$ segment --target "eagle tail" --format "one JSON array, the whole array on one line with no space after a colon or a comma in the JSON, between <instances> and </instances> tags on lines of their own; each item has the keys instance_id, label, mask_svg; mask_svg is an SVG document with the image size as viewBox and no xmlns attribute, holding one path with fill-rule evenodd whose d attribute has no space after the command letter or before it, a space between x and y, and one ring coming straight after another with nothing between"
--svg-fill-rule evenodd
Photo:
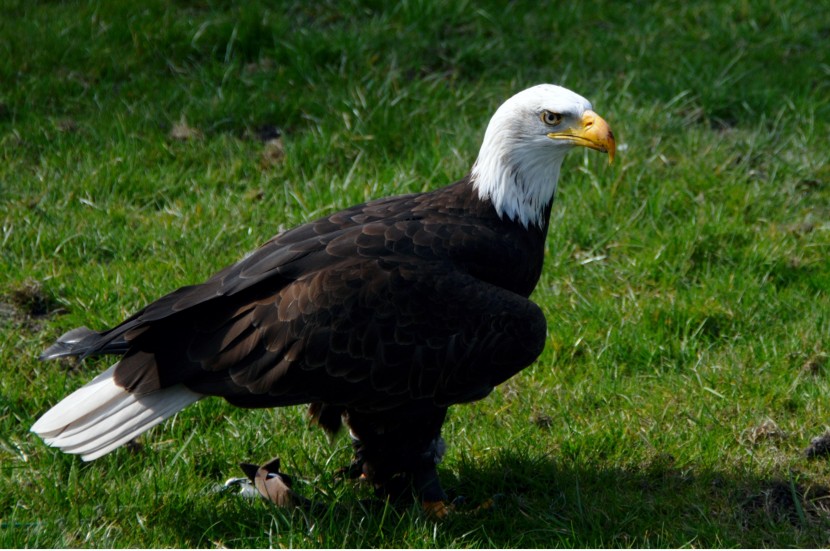
<instances>
[{"instance_id":1,"label":"eagle tail","mask_svg":"<svg viewBox=\"0 0 830 551\"><path fill-rule=\"evenodd\" d=\"M71 330L60 336L56 341L40 355L39 360L48 360L71 356L78 356L85 357L89 355L112 354L124 354L127 350L127 345L123 338L118 338L97 332L83 326Z\"/></svg>"},{"instance_id":2,"label":"eagle tail","mask_svg":"<svg viewBox=\"0 0 830 551\"><path fill-rule=\"evenodd\" d=\"M180 384L141 395L131 393L116 384L114 377L116 364L65 398L39 418L30 430L39 435L48 445L60 448L63 452L81 455L83 460L89 461L105 455L203 397Z\"/></svg>"},{"instance_id":3,"label":"eagle tail","mask_svg":"<svg viewBox=\"0 0 830 551\"><path fill-rule=\"evenodd\" d=\"M67 332L60 336L57 341L42 353L40 357L41 360L46 360L69 356L78 355L82 353L80 343L92 335L97 335L96 332L86 327L78 327Z\"/></svg>"}]
</instances>

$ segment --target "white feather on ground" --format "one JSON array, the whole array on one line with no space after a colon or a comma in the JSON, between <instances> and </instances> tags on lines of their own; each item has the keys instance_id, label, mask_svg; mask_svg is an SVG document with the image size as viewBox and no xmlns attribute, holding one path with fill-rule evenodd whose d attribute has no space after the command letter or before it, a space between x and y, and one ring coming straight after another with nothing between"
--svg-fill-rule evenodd
<instances>
[{"instance_id":1,"label":"white feather on ground","mask_svg":"<svg viewBox=\"0 0 830 551\"><path fill-rule=\"evenodd\" d=\"M86 462L102 456L146 431L203 397L180 384L148 394L137 396L116 385L114 379L115 364L88 383L68 396L48 411L31 427L31 431L39 435L49 445L68 453L80 454Z\"/></svg>"}]
</instances>

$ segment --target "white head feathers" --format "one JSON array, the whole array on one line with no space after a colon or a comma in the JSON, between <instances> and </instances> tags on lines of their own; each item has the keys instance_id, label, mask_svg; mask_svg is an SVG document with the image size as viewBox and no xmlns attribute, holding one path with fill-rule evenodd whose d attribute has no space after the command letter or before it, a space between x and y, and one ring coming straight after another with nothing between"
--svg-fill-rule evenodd
<instances>
[{"instance_id":1,"label":"white head feathers","mask_svg":"<svg viewBox=\"0 0 830 551\"><path fill-rule=\"evenodd\" d=\"M559 128L571 128L579 125L584 113L593 109L589 101L565 88L549 84L541 84L517 93L502 104L491 119L486 131L479 155L471 171L474 186L482 199L489 199L499 215L520 222L526 227L531 225L542 226L545 209L555 194L561 166L565 155L575 144L568 140L551 139L551 132ZM544 120L545 113L561 117L558 124L552 125Z\"/></svg>"}]
</instances>

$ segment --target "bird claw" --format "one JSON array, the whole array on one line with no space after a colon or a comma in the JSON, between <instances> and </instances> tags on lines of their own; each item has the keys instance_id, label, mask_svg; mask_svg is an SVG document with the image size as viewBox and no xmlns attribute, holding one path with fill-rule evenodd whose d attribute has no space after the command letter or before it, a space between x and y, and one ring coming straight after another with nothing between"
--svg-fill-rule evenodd
<instances>
[{"instance_id":1,"label":"bird claw","mask_svg":"<svg viewBox=\"0 0 830 551\"><path fill-rule=\"evenodd\" d=\"M346 467L340 467L335 473L335 477L342 480L354 480L358 479L363 480L368 480L363 470L363 463L356 461Z\"/></svg>"},{"instance_id":2,"label":"bird claw","mask_svg":"<svg viewBox=\"0 0 830 551\"><path fill-rule=\"evenodd\" d=\"M501 499L502 495L498 494L492 497L487 499L477 506L470 512L477 512L490 510L498 507L498 503Z\"/></svg>"},{"instance_id":3,"label":"bird claw","mask_svg":"<svg viewBox=\"0 0 830 551\"><path fill-rule=\"evenodd\" d=\"M464 496L458 496L450 502L442 501L423 501L422 505L427 516L437 520L442 520L451 515L457 514L470 515L494 509L498 507L504 496L501 494L496 494L471 509L464 509L468 499Z\"/></svg>"},{"instance_id":4,"label":"bird claw","mask_svg":"<svg viewBox=\"0 0 830 551\"><path fill-rule=\"evenodd\" d=\"M427 516L436 520L442 520L448 517L451 513L455 511L455 507L453 503L448 503L442 500L440 501L423 501L422 504L423 509Z\"/></svg>"}]
</instances>

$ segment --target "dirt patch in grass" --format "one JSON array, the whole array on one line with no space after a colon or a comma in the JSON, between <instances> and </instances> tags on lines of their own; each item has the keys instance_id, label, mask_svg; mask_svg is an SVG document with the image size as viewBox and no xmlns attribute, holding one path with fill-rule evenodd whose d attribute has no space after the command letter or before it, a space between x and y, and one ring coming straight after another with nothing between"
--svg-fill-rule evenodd
<instances>
[{"instance_id":1,"label":"dirt patch in grass","mask_svg":"<svg viewBox=\"0 0 830 551\"><path fill-rule=\"evenodd\" d=\"M773 480L763 486L759 492L749 497L745 505L745 510L752 516L761 512L769 518L778 521L784 520L795 526L802 525L820 518L827 518L830 513L830 488L823 485L813 485L809 486L785 480Z\"/></svg>"},{"instance_id":2,"label":"dirt patch in grass","mask_svg":"<svg viewBox=\"0 0 830 551\"><path fill-rule=\"evenodd\" d=\"M828 354L820 352L813 355L802 365L801 370L803 372L810 375L817 375L821 374L828 360Z\"/></svg>"},{"instance_id":3,"label":"dirt patch in grass","mask_svg":"<svg viewBox=\"0 0 830 551\"><path fill-rule=\"evenodd\" d=\"M169 133L170 139L178 141L188 141L201 139L203 136L202 132L197 128L190 126L183 115L178 123L174 123Z\"/></svg>"},{"instance_id":4,"label":"dirt patch in grass","mask_svg":"<svg viewBox=\"0 0 830 551\"><path fill-rule=\"evenodd\" d=\"M42 327L42 321L51 316L65 312L53 296L48 293L41 282L34 280L27 280L20 285L12 289L0 302L0 321L7 321L34 332L40 331Z\"/></svg>"},{"instance_id":5,"label":"dirt patch in grass","mask_svg":"<svg viewBox=\"0 0 830 551\"><path fill-rule=\"evenodd\" d=\"M759 424L749 428L742 433L741 440L750 445L756 445L768 441L778 441L786 439L788 435L771 419L767 418Z\"/></svg>"},{"instance_id":6,"label":"dirt patch in grass","mask_svg":"<svg viewBox=\"0 0 830 551\"><path fill-rule=\"evenodd\" d=\"M804 450L804 454L807 458L812 459L823 457L830 455L830 432L827 432L812 439L810 445Z\"/></svg>"},{"instance_id":7,"label":"dirt patch in grass","mask_svg":"<svg viewBox=\"0 0 830 551\"><path fill-rule=\"evenodd\" d=\"M19 287L12 290L10 298L14 306L22 313L27 316L38 318L50 315L57 307L55 302L45 291L41 282L33 280L28 280Z\"/></svg>"}]
</instances>

